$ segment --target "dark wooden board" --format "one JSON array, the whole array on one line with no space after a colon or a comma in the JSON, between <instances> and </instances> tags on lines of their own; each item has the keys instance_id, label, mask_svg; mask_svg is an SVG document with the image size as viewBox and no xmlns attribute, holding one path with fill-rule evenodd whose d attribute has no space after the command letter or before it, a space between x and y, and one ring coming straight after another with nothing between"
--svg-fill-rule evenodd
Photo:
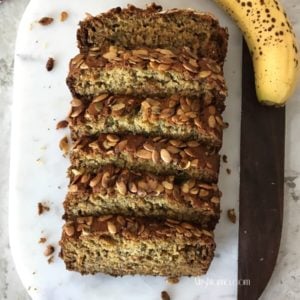
<instances>
[{"instance_id":1,"label":"dark wooden board","mask_svg":"<svg viewBox=\"0 0 300 300\"><path fill-rule=\"evenodd\" d=\"M250 285L239 284L238 289L238 300L256 300L261 295L269 280L275 266L279 248L282 228L284 188L284 159L285 137L285 108L263 107L256 98L252 61L246 44L244 41L243 53L242 111L240 161L241 165L240 176L240 197L239 210L240 214L239 231L238 280L250 280Z\"/></svg>"}]
</instances>

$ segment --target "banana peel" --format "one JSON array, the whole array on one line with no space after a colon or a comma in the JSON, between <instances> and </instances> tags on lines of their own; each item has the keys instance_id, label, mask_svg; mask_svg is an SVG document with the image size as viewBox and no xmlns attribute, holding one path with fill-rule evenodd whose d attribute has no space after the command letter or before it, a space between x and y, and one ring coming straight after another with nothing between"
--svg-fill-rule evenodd
<instances>
[{"instance_id":1,"label":"banana peel","mask_svg":"<svg viewBox=\"0 0 300 300\"><path fill-rule=\"evenodd\" d=\"M237 0L215 0L215 2L227 12L238 25L242 31L252 56L255 74L256 91L258 99L262 104L274 106L284 106L294 92L299 81L300 59L297 41L293 29L281 4L276 0L251 0L247 1Z\"/></svg>"}]
</instances>

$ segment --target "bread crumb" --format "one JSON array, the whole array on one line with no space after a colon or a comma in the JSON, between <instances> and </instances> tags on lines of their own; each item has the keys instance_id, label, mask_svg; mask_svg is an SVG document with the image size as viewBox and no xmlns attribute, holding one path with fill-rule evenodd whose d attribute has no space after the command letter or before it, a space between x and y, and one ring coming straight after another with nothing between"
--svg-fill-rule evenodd
<instances>
[{"instance_id":1,"label":"bread crumb","mask_svg":"<svg viewBox=\"0 0 300 300\"><path fill-rule=\"evenodd\" d=\"M45 212L50 210L49 206L43 203L39 202L38 205L38 215L41 215Z\"/></svg>"},{"instance_id":2,"label":"bread crumb","mask_svg":"<svg viewBox=\"0 0 300 300\"><path fill-rule=\"evenodd\" d=\"M40 238L38 243L45 243L47 240L47 238L43 237Z\"/></svg>"},{"instance_id":3,"label":"bread crumb","mask_svg":"<svg viewBox=\"0 0 300 300\"><path fill-rule=\"evenodd\" d=\"M229 176L231 173L231 169L227 168L226 171L226 172Z\"/></svg>"},{"instance_id":4,"label":"bread crumb","mask_svg":"<svg viewBox=\"0 0 300 300\"><path fill-rule=\"evenodd\" d=\"M62 120L58 122L56 126L56 128L57 130L65 128L68 126L68 121L66 120Z\"/></svg>"},{"instance_id":5,"label":"bread crumb","mask_svg":"<svg viewBox=\"0 0 300 300\"><path fill-rule=\"evenodd\" d=\"M53 254L55 250L54 246L50 245L48 245L45 250L44 253L45 256L49 256Z\"/></svg>"},{"instance_id":6,"label":"bread crumb","mask_svg":"<svg viewBox=\"0 0 300 300\"><path fill-rule=\"evenodd\" d=\"M234 224L236 223L236 217L235 210L233 209L229 209L227 212L228 219Z\"/></svg>"},{"instance_id":7,"label":"bread crumb","mask_svg":"<svg viewBox=\"0 0 300 300\"><path fill-rule=\"evenodd\" d=\"M228 161L227 155L223 155L222 158L223 162L225 163L229 162Z\"/></svg>"},{"instance_id":8,"label":"bread crumb","mask_svg":"<svg viewBox=\"0 0 300 300\"><path fill-rule=\"evenodd\" d=\"M53 18L49 17L45 17L41 18L38 22L40 24L44 26L50 25L54 20Z\"/></svg>"},{"instance_id":9,"label":"bread crumb","mask_svg":"<svg viewBox=\"0 0 300 300\"><path fill-rule=\"evenodd\" d=\"M53 263L54 258L53 254L51 257L49 257L47 261L48 261L48 265L49 264Z\"/></svg>"},{"instance_id":10,"label":"bread crumb","mask_svg":"<svg viewBox=\"0 0 300 300\"><path fill-rule=\"evenodd\" d=\"M69 15L66 11L62 11L60 15L60 21L63 22L67 19Z\"/></svg>"},{"instance_id":11,"label":"bread crumb","mask_svg":"<svg viewBox=\"0 0 300 300\"><path fill-rule=\"evenodd\" d=\"M167 280L168 283L171 284L175 284L179 283L180 279L179 277L168 277Z\"/></svg>"},{"instance_id":12,"label":"bread crumb","mask_svg":"<svg viewBox=\"0 0 300 300\"><path fill-rule=\"evenodd\" d=\"M169 295L166 291L162 291L161 294L161 299L164 300L171 300L170 296Z\"/></svg>"},{"instance_id":13,"label":"bread crumb","mask_svg":"<svg viewBox=\"0 0 300 300\"><path fill-rule=\"evenodd\" d=\"M59 144L59 147L61 151L62 151L64 155L67 155L69 151L69 142L67 136L63 137L65 138L62 138Z\"/></svg>"},{"instance_id":14,"label":"bread crumb","mask_svg":"<svg viewBox=\"0 0 300 300\"><path fill-rule=\"evenodd\" d=\"M55 60L51 57L49 57L47 62L46 64L46 68L48 72L52 71L54 67Z\"/></svg>"}]
</instances>

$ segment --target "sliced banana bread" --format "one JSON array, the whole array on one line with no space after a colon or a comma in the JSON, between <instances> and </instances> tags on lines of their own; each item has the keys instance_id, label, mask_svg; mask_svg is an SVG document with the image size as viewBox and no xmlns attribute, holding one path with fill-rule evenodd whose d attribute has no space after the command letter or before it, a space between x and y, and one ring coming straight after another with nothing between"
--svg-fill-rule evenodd
<instances>
[{"instance_id":1,"label":"sliced banana bread","mask_svg":"<svg viewBox=\"0 0 300 300\"><path fill-rule=\"evenodd\" d=\"M78 99L73 99L72 104L72 109L69 115L69 124L74 139L87 135L93 135L101 133L125 133L144 134L154 136L161 136L175 138L180 138L184 140L192 139L201 141L218 148L222 146L222 134L224 125L221 114L219 113L214 105L210 105L204 106L202 99L189 99L184 97L174 96L164 99L140 98L125 96L118 96L103 94L94 99L89 105Z\"/></svg>"},{"instance_id":2,"label":"sliced banana bread","mask_svg":"<svg viewBox=\"0 0 300 300\"><path fill-rule=\"evenodd\" d=\"M108 52L102 55L95 54L86 56L78 55L70 61L70 71L67 79L67 83L74 97L81 98L93 98L103 93L110 93L114 94L135 96L146 95L150 97L167 97L176 94L189 97L201 97L202 94L208 92L219 99L225 99L227 92L224 80L222 68L217 62L208 58L199 59L185 46L178 55L167 49L140 49L124 51L114 47L110 47Z\"/></svg>"},{"instance_id":3,"label":"sliced banana bread","mask_svg":"<svg viewBox=\"0 0 300 300\"><path fill-rule=\"evenodd\" d=\"M163 221L140 218L126 218L120 215L116 216L111 215L98 217L81 217L66 223L64 227L61 242L61 255L66 265L67 269L77 271L83 274L93 274L99 272L114 275L124 275L135 274L173 276L194 276L206 274L213 257L215 246L212 232L200 229L188 223L182 223L172 220Z\"/></svg>"},{"instance_id":4,"label":"sliced banana bread","mask_svg":"<svg viewBox=\"0 0 300 300\"><path fill-rule=\"evenodd\" d=\"M220 213L220 192L215 184L206 184L196 179L184 180L178 180L173 176L158 176L150 173L136 172L126 169L117 168L113 166L107 166L102 168L99 172L94 173L71 168L69 172L70 176L70 182L69 191L64 202L65 213L67 218L71 216L87 216L91 215L96 216L106 214L120 214L128 216L155 217L160 219L167 218L190 222L201 225L205 228L213 229L218 221Z\"/></svg>"},{"instance_id":5,"label":"sliced banana bread","mask_svg":"<svg viewBox=\"0 0 300 300\"><path fill-rule=\"evenodd\" d=\"M220 27L219 23L215 17L210 14L199 12L192 10L183 10L175 9L162 12L162 7L154 4L152 4L145 10L129 5L127 9L116 8L106 13L101 14L95 17L90 16L80 23L80 27L77 34L78 41L78 45L82 53L87 53L91 48L99 50L105 49L110 45L122 46L127 49L143 47L156 48L166 48L175 51L185 46L190 47L193 53L200 57L208 57L213 59L222 64L226 56L228 35L227 29Z\"/></svg>"},{"instance_id":6,"label":"sliced banana bread","mask_svg":"<svg viewBox=\"0 0 300 300\"><path fill-rule=\"evenodd\" d=\"M216 182L218 178L220 156L216 154L214 149L210 150L196 141L192 141L184 142L180 140L176 140L159 137L148 137L140 135L127 135L123 136L110 134L101 134L96 138L84 137L76 141L70 153L71 162L74 167L80 168L97 169L101 166L109 164L113 164L119 167L125 167L130 169L141 170L147 172L193 177L204 180L208 182Z\"/></svg>"}]
</instances>

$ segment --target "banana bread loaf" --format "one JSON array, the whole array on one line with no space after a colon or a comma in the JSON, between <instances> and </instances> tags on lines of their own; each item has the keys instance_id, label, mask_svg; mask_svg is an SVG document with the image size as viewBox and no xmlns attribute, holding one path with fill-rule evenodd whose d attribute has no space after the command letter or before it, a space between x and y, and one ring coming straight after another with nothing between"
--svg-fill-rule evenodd
<instances>
[{"instance_id":1,"label":"banana bread loaf","mask_svg":"<svg viewBox=\"0 0 300 300\"><path fill-rule=\"evenodd\" d=\"M185 46L178 55L166 49L138 49L125 51L111 46L106 54L100 55L96 52L87 56L81 55L77 55L70 63L70 71L67 79L67 83L74 97L81 98L93 98L103 93L110 93L114 94L135 96L146 95L150 97L167 97L176 94L189 97L201 97L202 94L208 92L219 99L225 99L227 92L224 80L222 67L215 61L208 58L199 59Z\"/></svg>"},{"instance_id":2,"label":"banana bread loaf","mask_svg":"<svg viewBox=\"0 0 300 300\"><path fill-rule=\"evenodd\" d=\"M200 180L211 182L216 182L218 178L220 156L216 154L214 149L211 150L201 145L196 141L190 141L186 142L159 137L148 137L140 135L128 135L122 136L110 134L101 134L96 138L85 137L76 141L70 153L71 162L74 167L81 168L87 168L93 170L97 169L101 166L109 164L113 164L119 167L124 167L136 170L142 170L145 172L149 172L173 175L177 175L185 177L196 177Z\"/></svg>"},{"instance_id":3,"label":"banana bread loaf","mask_svg":"<svg viewBox=\"0 0 300 300\"><path fill-rule=\"evenodd\" d=\"M139 98L126 96L118 96L103 94L93 99L89 105L78 99L73 99L72 104L72 109L69 115L69 124L72 133L73 139L88 135L93 135L101 133L125 133L144 134L152 136L158 135L166 137L177 138L184 140L192 139L201 141L215 147L220 148L222 144L223 120L215 105L204 105L202 99L189 99L184 97L174 96L164 99Z\"/></svg>"},{"instance_id":4,"label":"banana bread loaf","mask_svg":"<svg viewBox=\"0 0 300 300\"><path fill-rule=\"evenodd\" d=\"M219 23L215 17L209 14L191 10L181 10L175 9L162 12L162 7L154 4L152 4L145 10L129 5L127 9L116 8L106 13L101 14L95 17L90 16L80 23L80 27L77 34L78 41L78 45L82 53L87 53L91 48L100 50L105 49L110 45L120 46L126 49L131 49L143 47L156 48L165 48L174 51L188 45L191 49L193 53L200 57L208 57L217 61L218 63L223 64L227 50L227 44L228 36L227 29L220 27Z\"/></svg>"},{"instance_id":5,"label":"banana bread loaf","mask_svg":"<svg viewBox=\"0 0 300 300\"><path fill-rule=\"evenodd\" d=\"M161 221L142 218L131 218L120 216L107 216L96 217L80 217L66 223L64 227L61 242L61 255L68 270L78 271L83 274L92 274L99 272L114 275L127 275L132 274L174 276L195 276L205 274L212 260L215 247L212 232L200 229L188 223L182 223L172 220Z\"/></svg>"},{"instance_id":6,"label":"banana bread loaf","mask_svg":"<svg viewBox=\"0 0 300 300\"><path fill-rule=\"evenodd\" d=\"M69 169L70 181L69 191L64 202L65 214L67 219L71 216L96 216L106 214L120 214L128 216L153 217L161 219L168 218L195 223L205 228L213 229L218 221L220 213L220 192L215 184L206 184L196 179L184 180L178 180L173 176L158 176L150 173L136 172L111 166L107 166L95 173L73 168Z\"/></svg>"}]
</instances>

